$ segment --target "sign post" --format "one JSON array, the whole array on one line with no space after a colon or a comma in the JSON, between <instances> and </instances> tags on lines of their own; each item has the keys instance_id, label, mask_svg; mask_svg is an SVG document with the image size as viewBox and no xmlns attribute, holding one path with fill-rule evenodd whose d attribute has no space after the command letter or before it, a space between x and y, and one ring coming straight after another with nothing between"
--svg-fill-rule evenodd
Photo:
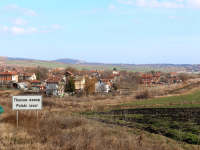
<instances>
[{"instance_id":1,"label":"sign post","mask_svg":"<svg viewBox=\"0 0 200 150\"><path fill-rule=\"evenodd\" d=\"M0 104L0 114L4 112L4 110ZM0 116L0 125L1 123L1 114Z\"/></svg>"},{"instance_id":2,"label":"sign post","mask_svg":"<svg viewBox=\"0 0 200 150\"><path fill-rule=\"evenodd\" d=\"M40 95L30 95L24 96L26 95L21 95L19 96L12 96L12 110L16 110L17 112L16 111L17 126L18 128L18 110L36 110L36 125L38 121L38 110L42 110L42 96Z\"/></svg>"}]
</instances>

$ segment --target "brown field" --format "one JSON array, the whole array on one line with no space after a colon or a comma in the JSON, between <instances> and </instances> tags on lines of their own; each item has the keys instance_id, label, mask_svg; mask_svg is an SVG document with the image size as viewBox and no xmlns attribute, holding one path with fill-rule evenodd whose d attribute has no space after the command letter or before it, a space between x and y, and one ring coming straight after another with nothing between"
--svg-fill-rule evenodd
<instances>
[{"instance_id":1,"label":"brown field","mask_svg":"<svg viewBox=\"0 0 200 150\"><path fill-rule=\"evenodd\" d=\"M147 132L142 129L131 128L110 123L105 123L90 119L81 114L87 111L93 112L109 110L118 108L132 108L130 107L120 106L117 104L125 103L143 101L135 99L136 93L129 95L104 96L100 97L84 97L78 98L74 97L66 98L48 98L44 97L43 104L43 110L39 111L38 118L38 122L36 125L36 118L35 111L19 111L19 125L17 129L16 124L16 111L12 111L11 95L26 94L19 91L0 91L0 104L5 110L3 114L1 114L0 137L0 149L55 149L72 150L76 149L99 150L97 149L105 150L109 149L118 150L116 149L125 150L181 150L185 149L190 150L195 150L200 149L199 145L190 145L184 142L178 142L164 136ZM163 91L167 92L171 90L175 90L184 86L183 84L166 86L155 89L150 92L151 96L158 97L163 94ZM184 92L179 94L196 92L200 90L200 85L188 88L187 86ZM172 94L170 95L164 95L161 97L176 95L178 94ZM151 100L151 97L147 98Z\"/></svg>"}]
</instances>

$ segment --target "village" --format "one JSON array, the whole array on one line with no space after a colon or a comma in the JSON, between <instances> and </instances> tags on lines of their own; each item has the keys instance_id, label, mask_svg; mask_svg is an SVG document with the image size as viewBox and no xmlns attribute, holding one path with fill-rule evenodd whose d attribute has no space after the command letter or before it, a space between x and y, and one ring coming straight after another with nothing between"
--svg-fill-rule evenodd
<instances>
[{"instance_id":1,"label":"village","mask_svg":"<svg viewBox=\"0 0 200 150\"><path fill-rule=\"evenodd\" d=\"M71 67L59 69L60 68L54 69L40 68L39 66L35 68L8 68L2 67L0 70L0 87L3 89L10 89L26 91L43 94L49 96L66 97L82 92L87 96L91 96L95 94L103 94L114 91L120 93L124 93L126 88L138 90L138 85L142 86L161 85L165 85L177 83L187 80L190 78L195 78L194 76L190 76L183 74L179 74L175 72L165 73L159 71L157 72L153 71L144 73L136 72L127 72L126 70L118 71L116 67L112 71L108 71L88 70L84 69L80 71L76 69Z\"/></svg>"}]
</instances>

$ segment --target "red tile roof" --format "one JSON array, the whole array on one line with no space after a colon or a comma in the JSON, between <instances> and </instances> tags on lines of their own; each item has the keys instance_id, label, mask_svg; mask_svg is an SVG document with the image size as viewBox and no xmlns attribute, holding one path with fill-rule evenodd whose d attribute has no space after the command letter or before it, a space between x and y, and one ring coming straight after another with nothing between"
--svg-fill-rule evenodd
<instances>
[{"instance_id":1,"label":"red tile roof","mask_svg":"<svg viewBox=\"0 0 200 150\"><path fill-rule=\"evenodd\" d=\"M97 72L98 73L100 73L100 72L96 70L97 71L93 70L90 72L95 73Z\"/></svg>"},{"instance_id":2,"label":"red tile roof","mask_svg":"<svg viewBox=\"0 0 200 150\"><path fill-rule=\"evenodd\" d=\"M35 74L33 73L26 73L25 76L31 77L31 76Z\"/></svg>"},{"instance_id":3,"label":"red tile roof","mask_svg":"<svg viewBox=\"0 0 200 150\"><path fill-rule=\"evenodd\" d=\"M101 81L105 83L110 85L110 83L109 79L100 79Z\"/></svg>"},{"instance_id":4,"label":"red tile roof","mask_svg":"<svg viewBox=\"0 0 200 150\"><path fill-rule=\"evenodd\" d=\"M114 78L115 76L115 74L111 74L107 77L110 78Z\"/></svg>"},{"instance_id":5,"label":"red tile roof","mask_svg":"<svg viewBox=\"0 0 200 150\"><path fill-rule=\"evenodd\" d=\"M154 77L160 77L160 75L156 74L155 73Z\"/></svg>"},{"instance_id":6,"label":"red tile roof","mask_svg":"<svg viewBox=\"0 0 200 150\"><path fill-rule=\"evenodd\" d=\"M142 78L152 78L153 76L154 75L149 75L145 76L147 75L142 75Z\"/></svg>"},{"instance_id":7,"label":"red tile roof","mask_svg":"<svg viewBox=\"0 0 200 150\"><path fill-rule=\"evenodd\" d=\"M28 82L32 83L41 83L41 81L37 80L32 80Z\"/></svg>"},{"instance_id":8,"label":"red tile roof","mask_svg":"<svg viewBox=\"0 0 200 150\"><path fill-rule=\"evenodd\" d=\"M63 74L65 75L67 73L71 75L72 75L74 74L68 71L67 71Z\"/></svg>"},{"instance_id":9,"label":"red tile roof","mask_svg":"<svg viewBox=\"0 0 200 150\"><path fill-rule=\"evenodd\" d=\"M2 72L4 73L0 73L0 75L18 75L16 73L12 72Z\"/></svg>"},{"instance_id":10,"label":"red tile roof","mask_svg":"<svg viewBox=\"0 0 200 150\"><path fill-rule=\"evenodd\" d=\"M51 82L59 82L61 79L57 77L52 77L48 78L46 82L50 83Z\"/></svg>"}]
</instances>

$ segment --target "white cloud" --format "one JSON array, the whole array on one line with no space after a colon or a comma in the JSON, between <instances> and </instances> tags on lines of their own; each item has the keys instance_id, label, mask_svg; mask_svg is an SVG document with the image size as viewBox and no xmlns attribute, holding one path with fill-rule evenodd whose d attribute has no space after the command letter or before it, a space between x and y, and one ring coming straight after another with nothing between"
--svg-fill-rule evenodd
<instances>
[{"instance_id":1,"label":"white cloud","mask_svg":"<svg viewBox=\"0 0 200 150\"><path fill-rule=\"evenodd\" d=\"M41 30L41 33L51 33L51 31L49 30Z\"/></svg>"},{"instance_id":2,"label":"white cloud","mask_svg":"<svg viewBox=\"0 0 200 150\"><path fill-rule=\"evenodd\" d=\"M171 19L185 19L187 18L181 17L179 17L177 16L172 15L168 17Z\"/></svg>"},{"instance_id":3,"label":"white cloud","mask_svg":"<svg viewBox=\"0 0 200 150\"><path fill-rule=\"evenodd\" d=\"M16 27L15 26L8 28L10 27L8 27L2 26L4 27L0 27L0 34L15 35L23 34L36 33L37 31L37 29L35 28L30 27L26 28Z\"/></svg>"},{"instance_id":4,"label":"white cloud","mask_svg":"<svg viewBox=\"0 0 200 150\"><path fill-rule=\"evenodd\" d=\"M51 28L56 29L65 29L65 26L60 26L55 24L51 26L53 27Z\"/></svg>"},{"instance_id":5,"label":"white cloud","mask_svg":"<svg viewBox=\"0 0 200 150\"><path fill-rule=\"evenodd\" d=\"M140 23L141 23L141 21L137 19L134 19L133 22Z\"/></svg>"},{"instance_id":6,"label":"white cloud","mask_svg":"<svg viewBox=\"0 0 200 150\"><path fill-rule=\"evenodd\" d=\"M4 10L9 11L18 11L26 15L35 16L39 15L35 12L35 11L24 8L21 8L16 5L8 5L4 7Z\"/></svg>"},{"instance_id":7,"label":"white cloud","mask_svg":"<svg viewBox=\"0 0 200 150\"><path fill-rule=\"evenodd\" d=\"M37 31L37 29L36 28L28 27L27 32L28 33L36 33Z\"/></svg>"},{"instance_id":8,"label":"white cloud","mask_svg":"<svg viewBox=\"0 0 200 150\"><path fill-rule=\"evenodd\" d=\"M10 11L14 11L19 10L19 7L16 5L8 5L4 7L5 10Z\"/></svg>"},{"instance_id":9,"label":"white cloud","mask_svg":"<svg viewBox=\"0 0 200 150\"><path fill-rule=\"evenodd\" d=\"M37 16L37 13L35 11L31 10L26 10L28 11L24 11L24 14L32 16Z\"/></svg>"},{"instance_id":10,"label":"white cloud","mask_svg":"<svg viewBox=\"0 0 200 150\"><path fill-rule=\"evenodd\" d=\"M132 5L133 3L133 1L129 0L118 0L118 3L127 4L128 5Z\"/></svg>"},{"instance_id":11,"label":"white cloud","mask_svg":"<svg viewBox=\"0 0 200 150\"><path fill-rule=\"evenodd\" d=\"M186 8L193 9L193 8L195 9L200 8L200 0L117 0L119 4L120 3L129 5L133 5L139 7L156 8Z\"/></svg>"},{"instance_id":12,"label":"white cloud","mask_svg":"<svg viewBox=\"0 0 200 150\"><path fill-rule=\"evenodd\" d=\"M116 10L117 8L115 5L111 4L109 6L109 10Z\"/></svg>"},{"instance_id":13,"label":"white cloud","mask_svg":"<svg viewBox=\"0 0 200 150\"><path fill-rule=\"evenodd\" d=\"M18 18L18 19L13 20L11 23L15 25L27 25L28 23L28 21L22 18Z\"/></svg>"},{"instance_id":14,"label":"white cloud","mask_svg":"<svg viewBox=\"0 0 200 150\"><path fill-rule=\"evenodd\" d=\"M159 0L135 0L135 3L134 4L139 7L143 7L156 8L184 8L184 5L180 3L174 2L167 0L157 1Z\"/></svg>"},{"instance_id":15,"label":"white cloud","mask_svg":"<svg viewBox=\"0 0 200 150\"><path fill-rule=\"evenodd\" d=\"M11 33L16 34L25 34L26 32L27 31L23 28L17 27L11 27L10 29Z\"/></svg>"}]
</instances>

